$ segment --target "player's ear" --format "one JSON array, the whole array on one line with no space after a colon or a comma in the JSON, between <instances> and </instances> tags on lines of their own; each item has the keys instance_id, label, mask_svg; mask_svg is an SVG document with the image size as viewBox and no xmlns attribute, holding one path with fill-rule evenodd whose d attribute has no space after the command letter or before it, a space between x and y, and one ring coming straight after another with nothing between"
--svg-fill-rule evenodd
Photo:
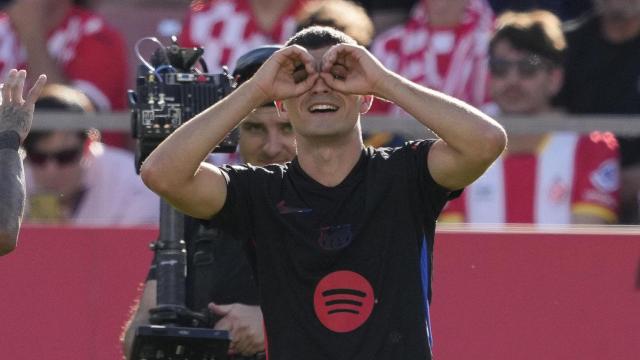
<instances>
[{"instance_id":1,"label":"player's ear","mask_svg":"<svg viewBox=\"0 0 640 360\"><path fill-rule=\"evenodd\" d=\"M372 105L374 97L373 95L364 95L363 97L362 95L362 100L360 106L360 114L366 114L370 109Z\"/></svg>"}]
</instances>

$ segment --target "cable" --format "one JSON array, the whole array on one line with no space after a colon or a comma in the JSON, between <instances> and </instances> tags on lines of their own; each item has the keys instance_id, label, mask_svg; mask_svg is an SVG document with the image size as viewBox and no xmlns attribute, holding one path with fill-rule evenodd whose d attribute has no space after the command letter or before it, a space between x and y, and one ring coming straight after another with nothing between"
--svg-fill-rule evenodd
<instances>
[{"instance_id":1,"label":"cable","mask_svg":"<svg viewBox=\"0 0 640 360\"><path fill-rule=\"evenodd\" d=\"M168 61L168 57L166 53L166 50L163 44L155 37L145 37L140 39L135 43L134 47L135 53L138 58L151 72L155 72L156 71L150 63L143 58L140 52L140 45L143 41L148 40L152 41L159 45L160 48L166 60L167 59Z\"/></svg>"},{"instance_id":2,"label":"cable","mask_svg":"<svg viewBox=\"0 0 640 360\"><path fill-rule=\"evenodd\" d=\"M160 82L164 82L164 79L162 75L162 72L166 70L168 72L176 73L177 72L175 68L173 66L164 64L166 65L161 65L159 66L153 71L156 76Z\"/></svg>"}]
</instances>

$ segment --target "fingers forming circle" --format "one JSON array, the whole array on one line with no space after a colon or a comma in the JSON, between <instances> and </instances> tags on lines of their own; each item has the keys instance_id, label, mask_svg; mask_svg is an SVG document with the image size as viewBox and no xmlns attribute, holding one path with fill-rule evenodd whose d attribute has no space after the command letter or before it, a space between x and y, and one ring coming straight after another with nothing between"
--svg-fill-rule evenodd
<instances>
[{"instance_id":1,"label":"fingers forming circle","mask_svg":"<svg viewBox=\"0 0 640 360\"><path fill-rule=\"evenodd\" d=\"M317 72L314 65L315 60L306 49L298 45L292 45L292 46L282 49L282 53L291 65L293 79L296 84L302 82L312 74Z\"/></svg>"},{"instance_id":2,"label":"fingers forming circle","mask_svg":"<svg viewBox=\"0 0 640 360\"><path fill-rule=\"evenodd\" d=\"M301 82L297 84L296 85L296 96L304 93L312 88L318 79L320 75L319 73L314 73L309 76L308 76Z\"/></svg>"}]
</instances>

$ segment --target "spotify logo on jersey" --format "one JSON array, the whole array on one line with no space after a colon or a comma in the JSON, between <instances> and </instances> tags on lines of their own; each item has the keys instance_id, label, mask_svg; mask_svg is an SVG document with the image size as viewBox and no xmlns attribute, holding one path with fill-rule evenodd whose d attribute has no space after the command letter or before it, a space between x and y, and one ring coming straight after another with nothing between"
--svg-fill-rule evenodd
<instances>
[{"instance_id":1,"label":"spotify logo on jersey","mask_svg":"<svg viewBox=\"0 0 640 360\"><path fill-rule=\"evenodd\" d=\"M351 271L338 271L329 274L319 281L314 292L314 307L316 315L322 324L327 328L332 331L341 333L353 331L362 325L369 317L373 309L374 299L373 289L368 281L361 275Z\"/></svg>"}]
</instances>

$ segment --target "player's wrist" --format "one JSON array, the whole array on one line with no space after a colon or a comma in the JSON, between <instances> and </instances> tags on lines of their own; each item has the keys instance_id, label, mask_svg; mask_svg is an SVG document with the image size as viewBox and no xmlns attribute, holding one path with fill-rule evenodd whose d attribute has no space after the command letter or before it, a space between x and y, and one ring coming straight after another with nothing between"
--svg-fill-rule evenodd
<instances>
[{"instance_id":1,"label":"player's wrist","mask_svg":"<svg viewBox=\"0 0 640 360\"><path fill-rule=\"evenodd\" d=\"M267 102L275 100L264 90L265 89L252 78L245 82L240 89L247 93L242 97L248 100L248 105L249 103L252 108L256 108Z\"/></svg>"},{"instance_id":2,"label":"player's wrist","mask_svg":"<svg viewBox=\"0 0 640 360\"><path fill-rule=\"evenodd\" d=\"M399 86L403 81L394 73L388 70L385 70L379 79L374 85L372 91L372 95L384 99L388 100L393 101L394 93Z\"/></svg>"},{"instance_id":3,"label":"player's wrist","mask_svg":"<svg viewBox=\"0 0 640 360\"><path fill-rule=\"evenodd\" d=\"M10 149L18 151L21 143L21 139L19 133L14 130L7 130L3 131L0 131L0 150L5 149Z\"/></svg>"}]
</instances>

